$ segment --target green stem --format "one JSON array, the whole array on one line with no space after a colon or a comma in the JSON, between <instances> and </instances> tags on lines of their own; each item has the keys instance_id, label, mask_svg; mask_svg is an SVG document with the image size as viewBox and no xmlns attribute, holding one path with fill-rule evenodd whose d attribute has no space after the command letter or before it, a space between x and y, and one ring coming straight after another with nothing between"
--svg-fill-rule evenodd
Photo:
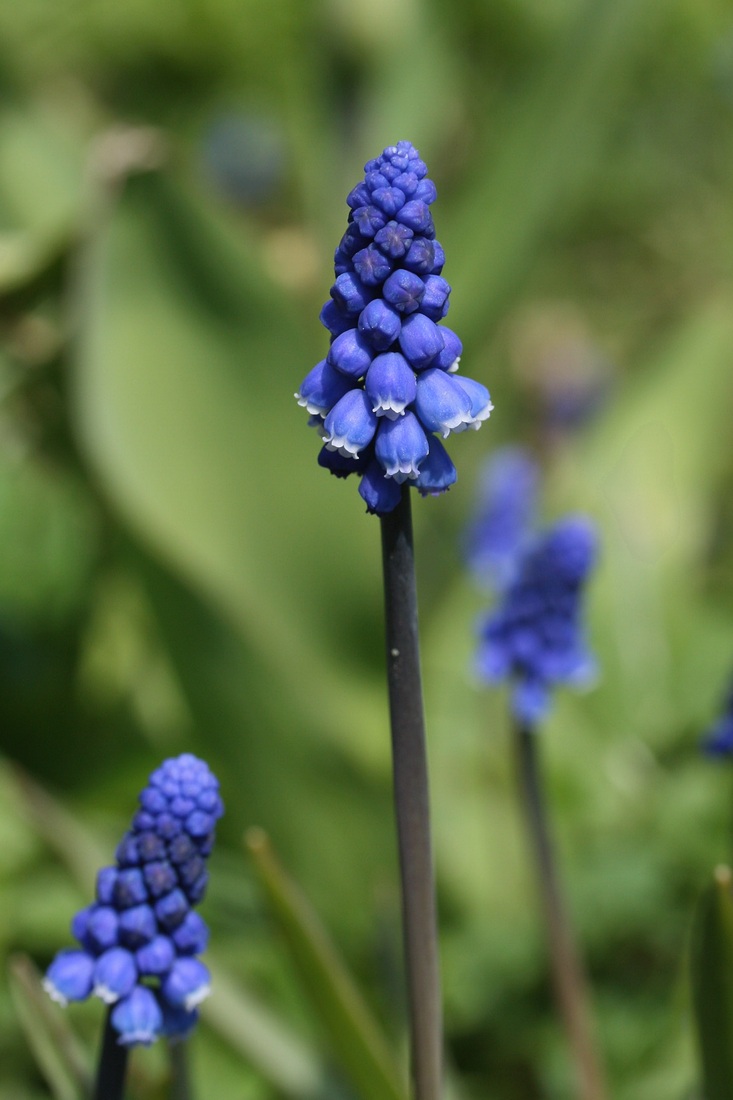
<instances>
[{"instance_id":1,"label":"green stem","mask_svg":"<svg viewBox=\"0 0 733 1100\"><path fill-rule=\"evenodd\" d=\"M118 1036L111 1023L111 1016L112 1008L107 1011L97 1072L92 1100L123 1100L128 1054L128 1048L118 1042Z\"/></svg>"},{"instance_id":2,"label":"green stem","mask_svg":"<svg viewBox=\"0 0 733 1100\"><path fill-rule=\"evenodd\" d=\"M577 1077L579 1100L606 1100L608 1094L601 1062L596 1046L587 981L560 884L539 773L538 737L534 727L515 722L514 733L518 774L538 881L539 892L548 944L555 997L563 1020Z\"/></svg>"},{"instance_id":3,"label":"green stem","mask_svg":"<svg viewBox=\"0 0 733 1100\"><path fill-rule=\"evenodd\" d=\"M404 485L397 509L381 518L383 567L385 595L386 653L392 738L394 793L402 893L403 930L410 1028L411 1064L415 1100L439 1100L442 1094L442 1025L434 877L431 842L426 743L420 668L416 585L409 488Z\"/></svg>"}]
</instances>

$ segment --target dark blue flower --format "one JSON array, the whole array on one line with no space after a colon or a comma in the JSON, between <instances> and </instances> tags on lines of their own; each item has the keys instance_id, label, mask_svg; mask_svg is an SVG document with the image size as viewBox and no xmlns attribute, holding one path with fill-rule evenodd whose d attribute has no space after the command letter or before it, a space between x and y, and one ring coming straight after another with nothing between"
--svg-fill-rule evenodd
<instances>
[{"instance_id":1,"label":"dark blue flower","mask_svg":"<svg viewBox=\"0 0 733 1100\"><path fill-rule=\"evenodd\" d=\"M310 412L325 444L318 461L338 477L361 474L360 493L371 513L384 514L394 509L401 498L401 483L414 484L424 496L444 493L456 479L456 470L436 436L479 427L493 409L487 389L474 380L456 376L463 347L457 335L441 322L448 312L450 287L441 274L446 256L435 235L430 208L437 192L414 146L403 140L365 165L365 178L348 195L349 224L336 250L334 266L336 276L330 299L321 312L321 321L332 336L328 355L305 378L295 398ZM330 461L329 451L340 457Z\"/></svg>"},{"instance_id":2,"label":"dark blue flower","mask_svg":"<svg viewBox=\"0 0 733 1100\"><path fill-rule=\"evenodd\" d=\"M724 703L722 715L703 738L703 749L706 754L712 757L725 758L733 758L733 684L731 684Z\"/></svg>"},{"instance_id":3,"label":"dark blue flower","mask_svg":"<svg viewBox=\"0 0 733 1100\"><path fill-rule=\"evenodd\" d=\"M43 986L52 998L62 1003L95 995L114 1008L110 1019L123 1045L149 1044L161 1033L182 1035L195 1021L194 1007L209 993L208 970L195 956L205 949L209 933L202 918L191 909L202 897L207 882L206 859L212 847L216 822L223 812L218 783L206 764L189 753L167 761L150 776L149 784L140 795L140 808L116 852L117 866L102 869L97 876L96 902L77 913L72 922L72 931L82 949L60 951L47 971Z\"/></svg>"},{"instance_id":4,"label":"dark blue flower","mask_svg":"<svg viewBox=\"0 0 733 1100\"><path fill-rule=\"evenodd\" d=\"M480 480L475 517L466 534L466 557L469 565L480 583L496 588L502 588L513 578L522 552L530 539L535 524L539 478L538 466L527 450L517 445L498 450L484 466Z\"/></svg>"},{"instance_id":5,"label":"dark blue flower","mask_svg":"<svg viewBox=\"0 0 733 1100\"><path fill-rule=\"evenodd\" d=\"M575 684L586 682L595 672L595 662L586 644L582 623L582 600L583 588L595 557L596 537L592 525L584 517L572 517L559 522L529 545L519 559L515 577L503 592L500 605L486 617L481 627L476 667L480 678L492 683L506 678L513 683L512 710L519 721L534 726L549 709L551 688L560 681Z\"/></svg>"}]
</instances>

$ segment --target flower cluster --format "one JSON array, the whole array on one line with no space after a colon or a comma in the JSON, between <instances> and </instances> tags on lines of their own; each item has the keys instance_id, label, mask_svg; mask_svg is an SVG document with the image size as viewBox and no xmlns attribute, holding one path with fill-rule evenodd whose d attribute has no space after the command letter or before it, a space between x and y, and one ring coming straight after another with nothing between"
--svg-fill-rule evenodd
<instances>
[{"instance_id":1,"label":"flower cluster","mask_svg":"<svg viewBox=\"0 0 733 1100\"><path fill-rule=\"evenodd\" d=\"M384 514L393 510L400 499L402 482L414 484L423 495L438 495L456 481L456 470L439 438L469 428L478 429L493 408L486 387L457 373L462 347L459 337L441 322L448 312L450 285L441 277L445 253L436 239L430 208L437 191L412 143L401 141L365 165L365 178L348 195L349 225L335 252L335 281L319 319L332 335L329 353L305 378L295 398L310 414L324 441L318 462L338 477L360 473L360 493L371 513Z\"/></svg>"},{"instance_id":2,"label":"flower cluster","mask_svg":"<svg viewBox=\"0 0 733 1100\"><path fill-rule=\"evenodd\" d=\"M217 781L205 763L189 753L166 761L152 774L139 799L140 807L116 852L116 864L98 871L95 902L75 915L71 928L81 948L60 951L47 971L43 986L52 998L63 1004L94 995L113 1007L110 1019L122 1045L149 1044L161 1034L182 1039L197 1022L197 1005L209 993L209 972L197 957L206 947L209 929L193 907L202 899L208 878L205 861L213 846L215 823L224 812Z\"/></svg>"},{"instance_id":3,"label":"flower cluster","mask_svg":"<svg viewBox=\"0 0 733 1100\"><path fill-rule=\"evenodd\" d=\"M496 452L484 467L479 488L479 498L475 518L468 530L466 540L466 555L468 563L478 580L494 588L502 589L513 577L522 551L530 538L535 519L539 479L539 467L527 450L519 446L508 446Z\"/></svg>"},{"instance_id":4,"label":"flower cluster","mask_svg":"<svg viewBox=\"0 0 733 1100\"><path fill-rule=\"evenodd\" d=\"M703 738L703 750L712 757L729 758L733 757L733 682L729 688L724 704L723 714Z\"/></svg>"},{"instance_id":5,"label":"flower cluster","mask_svg":"<svg viewBox=\"0 0 733 1100\"><path fill-rule=\"evenodd\" d=\"M592 676L596 666L586 644L581 621L583 587L595 558L596 539L593 527L583 517L571 517L559 522L530 546L520 558L516 575L504 592L499 608L488 615L481 628L477 667L478 674L489 683L510 677L514 683L512 710L519 721L532 726L545 715L549 705L551 687L558 682L582 683Z\"/></svg>"}]
</instances>

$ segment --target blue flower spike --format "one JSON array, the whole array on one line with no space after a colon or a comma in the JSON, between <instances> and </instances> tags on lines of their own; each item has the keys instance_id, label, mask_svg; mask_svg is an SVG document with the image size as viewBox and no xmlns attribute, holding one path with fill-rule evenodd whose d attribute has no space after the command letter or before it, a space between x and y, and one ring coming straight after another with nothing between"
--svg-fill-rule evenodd
<instances>
[{"instance_id":1,"label":"blue flower spike","mask_svg":"<svg viewBox=\"0 0 733 1100\"><path fill-rule=\"evenodd\" d=\"M206 860L213 844L216 823L224 811L216 779L205 763L189 753L165 761L151 776L139 799L140 808L117 850L116 866L103 868L97 876L96 901L73 917L72 930L81 948L60 950L48 969L43 984L50 997L62 1004L95 996L111 1007L110 1023L121 1046L148 1045L161 1035L183 1037L195 1023L195 1008L209 992L209 971L196 956L205 949L209 934L205 923L193 907L201 900L207 880Z\"/></svg>"},{"instance_id":2,"label":"blue flower spike","mask_svg":"<svg viewBox=\"0 0 733 1100\"><path fill-rule=\"evenodd\" d=\"M479 676L490 684L508 678L512 683L512 711L519 722L532 728L545 716L550 706L552 687L561 682L578 685L588 682L595 674L595 661L587 646L582 623L583 589L596 555L596 535L593 527L585 517L571 517L557 523L543 535L537 537L521 556L515 577L503 592L499 607L488 615L482 625L476 665Z\"/></svg>"},{"instance_id":3,"label":"blue flower spike","mask_svg":"<svg viewBox=\"0 0 733 1100\"><path fill-rule=\"evenodd\" d=\"M451 288L441 274L446 257L436 237L430 209L438 194L413 144L403 140L366 164L364 178L347 196L350 220L334 256L335 281L319 318L332 337L328 356L309 372L295 397L312 416L326 447L317 461L337 477L361 474L360 493L371 514L384 515L394 510L401 498L401 484L414 485L423 496L442 494L456 481L456 470L438 438L482 426L493 407L486 387L457 373L463 345L453 331L441 323L448 313ZM328 454L335 453L340 460L329 461Z\"/></svg>"}]
</instances>

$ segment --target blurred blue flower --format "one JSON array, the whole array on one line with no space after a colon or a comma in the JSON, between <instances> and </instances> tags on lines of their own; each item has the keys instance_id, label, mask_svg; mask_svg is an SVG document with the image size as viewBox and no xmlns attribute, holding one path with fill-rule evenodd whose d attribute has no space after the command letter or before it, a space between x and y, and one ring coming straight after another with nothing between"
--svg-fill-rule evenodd
<instances>
[{"instance_id":1,"label":"blurred blue flower","mask_svg":"<svg viewBox=\"0 0 733 1100\"><path fill-rule=\"evenodd\" d=\"M703 749L706 754L712 757L722 758L726 757L733 758L733 682L729 688L724 704L722 715L706 734L703 739Z\"/></svg>"},{"instance_id":2,"label":"blurred blue flower","mask_svg":"<svg viewBox=\"0 0 733 1100\"><path fill-rule=\"evenodd\" d=\"M129 831L118 846L116 866L101 869L97 876L96 901L75 915L71 928L82 949L62 949L48 968L43 984L50 996L61 1004L95 995L114 1008L110 1019L122 1045L150 1044L160 1034L176 1037L176 1020L181 1024L180 1038L192 1027L194 1007L209 993L208 969L195 956L205 949L208 937L207 925L192 908L202 898L207 882L206 859L212 849L216 822L223 812L218 782L205 763L189 753L167 760L152 774L139 799L140 806Z\"/></svg>"},{"instance_id":3,"label":"blurred blue flower","mask_svg":"<svg viewBox=\"0 0 733 1100\"><path fill-rule=\"evenodd\" d=\"M365 165L365 178L348 195L349 225L334 255L336 279L320 316L332 339L328 357L308 373L295 397L312 415L325 445L318 462L339 477L361 474L360 493L370 513L385 514L397 507L402 483L414 484L423 495L439 495L457 480L455 467L436 436L479 428L493 408L487 388L474 380L456 375L463 346L454 332L440 323L448 311L450 286L441 276L444 252L436 239L430 208L437 192L416 149L404 140ZM338 462L326 458L331 451L339 456Z\"/></svg>"},{"instance_id":4,"label":"blurred blue flower","mask_svg":"<svg viewBox=\"0 0 733 1100\"><path fill-rule=\"evenodd\" d=\"M583 589L596 554L596 536L593 526L584 517L571 517L557 523L548 531L534 540L521 557L515 577L503 592L499 607L487 615L481 626L476 666L480 677L491 684L506 678L512 682L512 711L520 722L533 726L545 715L550 705L551 687L560 682L576 684L587 682L595 673L595 661L587 646L582 625Z\"/></svg>"},{"instance_id":5,"label":"blurred blue flower","mask_svg":"<svg viewBox=\"0 0 733 1100\"><path fill-rule=\"evenodd\" d=\"M468 564L480 583L496 588L503 588L513 578L522 552L531 537L535 523L539 482L539 468L527 450L519 446L509 446L496 451L485 464L481 475L475 517L467 532L465 553Z\"/></svg>"}]
</instances>

